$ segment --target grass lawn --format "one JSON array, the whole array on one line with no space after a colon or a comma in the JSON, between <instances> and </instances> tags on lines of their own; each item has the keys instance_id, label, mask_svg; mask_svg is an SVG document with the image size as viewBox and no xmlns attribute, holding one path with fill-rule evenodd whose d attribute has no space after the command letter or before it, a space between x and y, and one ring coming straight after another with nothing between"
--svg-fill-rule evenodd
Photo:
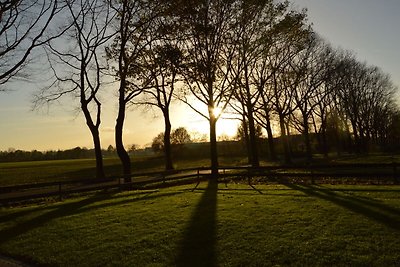
<instances>
[{"instance_id":1,"label":"grass lawn","mask_svg":"<svg viewBox=\"0 0 400 267\"><path fill-rule=\"evenodd\" d=\"M151 191L136 191L120 193L102 193L71 199L58 203L0 209L0 252L37 264L47 266L275 266L279 265L306 266L400 266L400 186L342 186L270 185L256 185L257 191L245 184L214 184L202 183L195 192L190 192L194 185L181 186Z\"/></svg>"}]
</instances>

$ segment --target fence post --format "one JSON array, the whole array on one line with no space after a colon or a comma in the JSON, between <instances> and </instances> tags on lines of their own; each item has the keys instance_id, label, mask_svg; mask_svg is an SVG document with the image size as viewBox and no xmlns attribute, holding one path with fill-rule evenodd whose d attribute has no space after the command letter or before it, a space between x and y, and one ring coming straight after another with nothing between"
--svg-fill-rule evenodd
<instances>
[{"instance_id":1,"label":"fence post","mask_svg":"<svg viewBox=\"0 0 400 267\"><path fill-rule=\"evenodd\" d=\"M192 192L197 188L200 183L200 168L197 168L197 183L195 187L191 190Z\"/></svg>"}]
</instances>

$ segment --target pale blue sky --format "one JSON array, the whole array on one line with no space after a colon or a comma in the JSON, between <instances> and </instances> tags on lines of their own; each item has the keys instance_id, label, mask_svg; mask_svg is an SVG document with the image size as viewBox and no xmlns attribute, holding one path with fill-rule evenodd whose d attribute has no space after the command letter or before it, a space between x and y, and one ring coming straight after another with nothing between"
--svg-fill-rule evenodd
<instances>
[{"instance_id":1,"label":"pale blue sky","mask_svg":"<svg viewBox=\"0 0 400 267\"><path fill-rule=\"evenodd\" d=\"M400 0L293 0L293 5L299 8L308 7L309 21L313 23L315 30L334 46L354 51L359 59L378 66L391 75L395 84L400 86ZM28 150L36 149L41 150L72 148L76 146L92 147L90 134L81 115L76 113L77 102L69 98L65 98L61 105L53 105L49 110L31 111L31 102L32 94L38 89L39 85L32 83L17 84L12 92L0 93L0 150L6 150L12 148ZM163 130L162 117L154 118L154 113L135 110L129 113L126 121L125 136L125 144L137 144L144 145L150 143L153 137ZM191 111L181 106L174 107L172 122L174 127L185 126L190 130L208 132L207 122ZM101 135L103 147L114 144L113 131L116 114L116 103L113 97L107 97L103 106L105 117L103 118ZM220 121L219 133L234 134L234 123Z\"/></svg>"}]
</instances>

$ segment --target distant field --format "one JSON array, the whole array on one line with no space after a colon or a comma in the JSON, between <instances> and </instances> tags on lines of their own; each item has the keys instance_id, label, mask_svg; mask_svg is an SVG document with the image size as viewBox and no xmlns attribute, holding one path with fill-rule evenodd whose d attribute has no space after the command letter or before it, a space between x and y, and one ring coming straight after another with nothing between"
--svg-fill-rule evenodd
<instances>
[{"instance_id":1,"label":"distant field","mask_svg":"<svg viewBox=\"0 0 400 267\"><path fill-rule=\"evenodd\" d=\"M19 184L46 182L80 179L88 179L95 178L95 159L79 159L77 160L64 160L42 161L23 162L11 163L0 163L0 186L14 185ZM145 157L141 158L132 158L132 172L151 171L162 171L164 168L164 162L163 158L157 157ZM114 176L121 175L122 169L118 158L104 158L105 172L107 176ZM189 159L187 160L178 160L174 162L175 168L188 168L193 167L210 166L209 159ZM221 158L220 163L224 165L239 165L246 161L242 158Z\"/></svg>"},{"instance_id":2,"label":"distant field","mask_svg":"<svg viewBox=\"0 0 400 267\"><path fill-rule=\"evenodd\" d=\"M76 179L94 178L95 160L91 159L80 159L78 160L63 160L41 161L6 163L0 163L0 185L8 185L29 183L42 182ZM105 159L106 168L109 172L114 170L119 163L118 159Z\"/></svg>"},{"instance_id":3,"label":"distant field","mask_svg":"<svg viewBox=\"0 0 400 267\"><path fill-rule=\"evenodd\" d=\"M257 185L258 191L241 184L215 185L204 183L192 193L193 185L174 187L160 190L97 194L64 201L60 203L14 208L0 208L0 252L37 264L48 266L260 266L400 266L400 186L343 186Z\"/></svg>"},{"instance_id":4,"label":"distant field","mask_svg":"<svg viewBox=\"0 0 400 267\"><path fill-rule=\"evenodd\" d=\"M42 161L7 163L0 163L0 186L12 185L29 183L46 182L81 179L88 179L95 178L95 159L79 159L77 160L64 160ZM316 164L321 163L325 164L330 162L335 163L390 163L395 162L400 163L400 155L371 154L366 156L345 155L340 157L334 156L326 159L319 155L314 156L314 161ZM132 159L132 172L153 171L162 171L164 168L164 161L162 157L141 157ZM178 169L197 167L205 167L210 165L209 159L180 159L174 161L174 167ZM121 175L122 169L118 158L104 158L105 172L108 177ZM219 157L220 165L227 166L237 166L247 164L246 157ZM263 160L260 165L275 165L280 163ZM365 172L380 172L380 170L367 170L366 168ZM393 172L391 169L385 171ZM305 160L301 159L294 162Z\"/></svg>"}]
</instances>

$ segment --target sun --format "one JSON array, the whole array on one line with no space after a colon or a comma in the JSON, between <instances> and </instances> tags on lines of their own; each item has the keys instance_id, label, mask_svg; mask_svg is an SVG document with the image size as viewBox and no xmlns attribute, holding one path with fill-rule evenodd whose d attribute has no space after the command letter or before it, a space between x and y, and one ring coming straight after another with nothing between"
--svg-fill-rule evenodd
<instances>
[{"instance_id":1,"label":"sun","mask_svg":"<svg viewBox=\"0 0 400 267\"><path fill-rule=\"evenodd\" d=\"M214 107L216 108L213 108L212 112L214 116L214 117L218 118L219 115L220 117L222 110L222 109L218 107Z\"/></svg>"},{"instance_id":2,"label":"sun","mask_svg":"<svg viewBox=\"0 0 400 267\"><path fill-rule=\"evenodd\" d=\"M217 128L216 126L217 136L219 137L223 136L227 136L231 138L233 138L236 136L239 123L239 121L235 119L221 117L217 122Z\"/></svg>"},{"instance_id":3,"label":"sun","mask_svg":"<svg viewBox=\"0 0 400 267\"><path fill-rule=\"evenodd\" d=\"M181 106L175 108L171 114L173 114L172 119L172 123L176 127L181 126L186 127L189 132L191 132L202 135L206 135L209 139L210 128L209 121L200 115L196 112L184 105L179 105ZM217 137L227 137L232 140L236 135L239 124L239 120L233 115L223 111L221 107L217 107L213 109L213 115L217 117L220 116L218 120L217 119L216 130ZM208 115L208 111L206 106L201 103L197 101L193 101L191 106L193 106L204 115Z\"/></svg>"}]
</instances>

